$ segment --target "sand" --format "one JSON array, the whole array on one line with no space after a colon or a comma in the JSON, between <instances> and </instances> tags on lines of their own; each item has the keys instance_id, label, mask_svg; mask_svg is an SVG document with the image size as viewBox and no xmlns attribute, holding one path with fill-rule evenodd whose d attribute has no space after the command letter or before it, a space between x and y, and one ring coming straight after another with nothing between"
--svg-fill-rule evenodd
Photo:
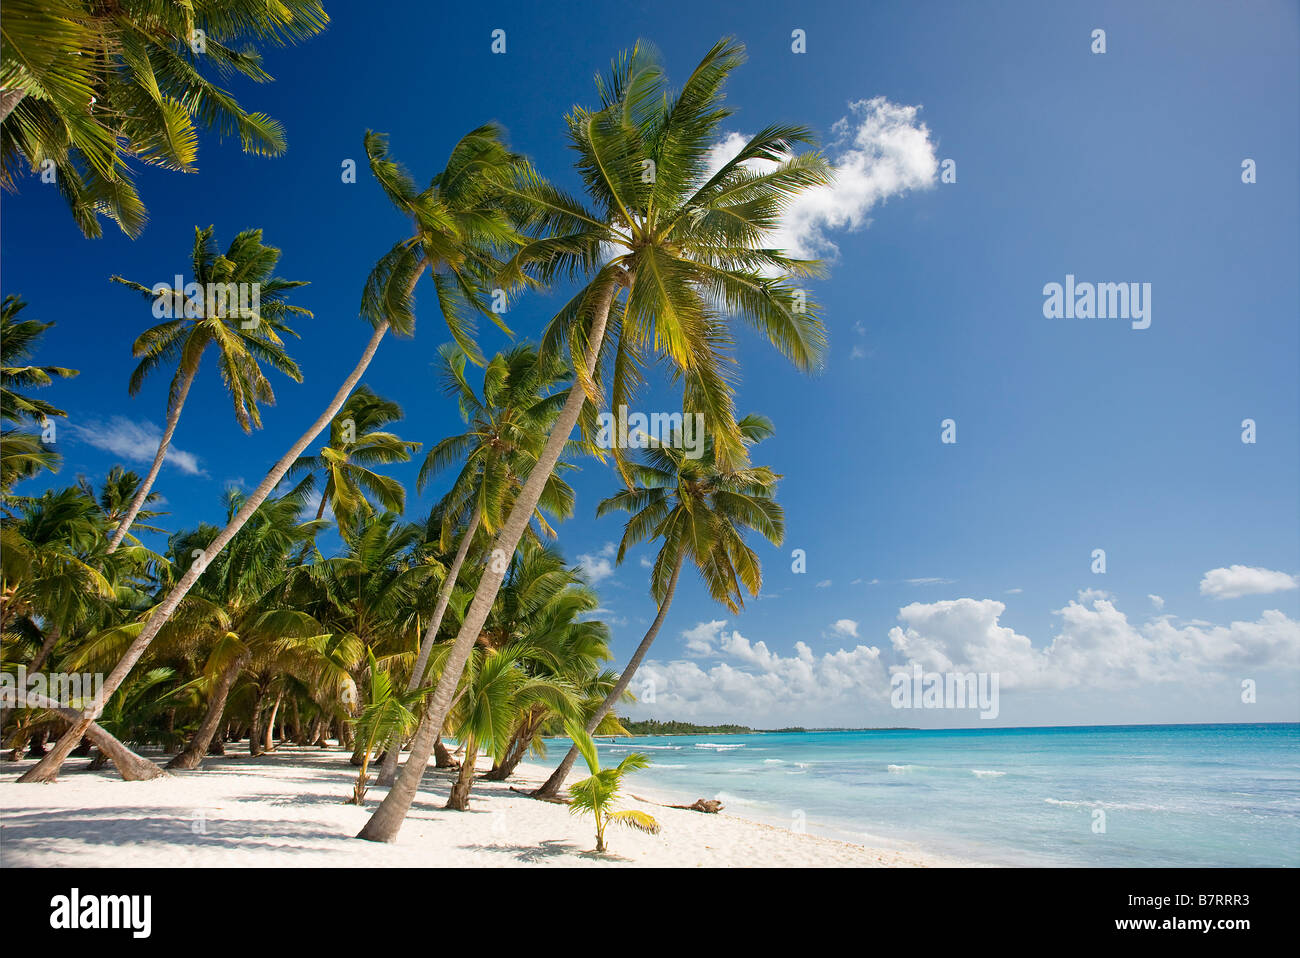
<instances>
[{"instance_id":1,"label":"sand","mask_svg":"<svg viewBox=\"0 0 1300 958\"><path fill-rule=\"evenodd\" d=\"M699 796L662 796L638 787L633 773L624 789L646 800L624 796L621 808L639 808L655 816L663 828L656 836L610 826L607 854L595 855L593 820L572 815L567 806L534 800L512 791L540 784L550 770L523 763L509 783L476 781L468 813L443 810L451 773L430 768L396 843L386 845L353 839L387 790L371 786L364 808L345 803L358 774L345 750L288 746L256 759L243 754L207 758L204 768L146 782L124 783L110 766L99 772L87 771L88 759L69 759L57 784L21 786L14 781L33 761L0 763L0 866L155 867L469 866L836 867L937 866L967 864L910 848L870 848L747 820L728 813L711 814L661 807L657 802L689 803Z\"/></svg>"}]
</instances>

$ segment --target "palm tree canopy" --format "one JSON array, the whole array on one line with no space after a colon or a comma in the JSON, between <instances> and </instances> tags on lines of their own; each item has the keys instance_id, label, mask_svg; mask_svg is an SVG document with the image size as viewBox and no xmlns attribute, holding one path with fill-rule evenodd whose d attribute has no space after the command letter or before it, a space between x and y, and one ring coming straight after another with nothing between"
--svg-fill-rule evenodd
<instances>
[{"instance_id":1,"label":"palm tree canopy","mask_svg":"<svg viewBox=\"0 0 1300 958\"><path fill-rule=\"evenodd\" d=\"M414 279L425 267L431 271L439 308L455 342L475 364L482 364L483 357L474 337L476 313L487 316L505 332L510 331L490 300L505 256L525 241L504 209L501 190L506 183L532 175L527 160L504 147L500 128L487 124L468 133L453 146L446 165L421 192L408 172L388 154L387 136L367 131L364 146L372 173L393 205L413 221L413 234L394 245L373 268L363 292L361 314L376 326L387 321L399 335L414 335Z\"/></svg>"},{"instance_id":2,"label":"palm tree canopy","mask_svg":"<svg viewBox=\"0 0 1300 958\"><path fill-rule=\"evenodd\" d=\"M631 478L627 487L598 504L597 517L616 511L630 512L619 546L616 560L622 562L630 546L660 538L663 542L651 573L651 594L661 602L679 558L688 559L696 566L712 597L736 613L743 605L743 590L756 597L761 587L761 567L756 554L744 541L744 531L753 529L777 546L784 540L784 512L774 497L779 476L767 467L731 468L719 461L713 432L707 436L700 457L694 459L678 444L653 441L626 470ZM743 443L748 447L772 435L774 426L765 416L747 415L736 424Z\"/></svg>"},{"instance_id":3,"label":"palm tree canopy","mask_svg":"<svg viewBox=\"0 0 1300 958\"><path fill-rule=\"evenodd\" d=\"M438 367L443 393L456 400L468 431L439 441L428 452L417 477L417 488L423 490L436 474L459 461L463 465L440 503L441 535L444 544L476 508L485 531L493 534L502 524L516 495L538 459L552 425L568 393L561 388L567 377L561 365L552 357L542 357L534 347L523 343L495 356L484 368L481 394L470 385L466 373L468 357L457 345L447 344L440 349ZM556 471L545 485L535 516L543 532L555 535L543 512L563 521L572 514L575 493Z\"/></svg>"},{"instance_id":4,"label":"palm tree canopy","mask_svg":"<svg viewBox=\"0 0 1300 958\"><path fill-rule=\"evenodd\" d=\"M810 129L776 124L755 133L736 155L714 168L714 151L730 113L724 102L724 82L745 59L743 45L726 38L712 48L677 93L670 90L655 52L642 42L615 60L607 76L598 78L599 109L574 108L567 117L568 135L591 206L534 176L524 175L510 188L510 210L535 238L513 256L504 282L550 281L561 274L590 280L550 322L542 347L553 352L567 345L580 381L595 403L602 397L598 370L584 367L588 327L602 292L613 286L626 294L612 308L598 366L613 362L611 405L629 404L643 384L643 369L651 352L665 356L686 387L686 407L705 411L716 433L720 461L743 458L744 444L734 418L734 322L752 327L804 371L819 366L827 341L817 305L797 281L822 274L819 261L796 258L768 244L792 200L802 192L831 182L832 170L819 152L794 150L815 141Z\"/></svg>"},{"instance_id":5,"label":"palm tree canopy","mask_svg":"<svg viewBox=\"0 0 1300 958\"><path fill-rule=\"evenodd\" d=\"M19 320L18 316L28 304L18 296L12 294L5 297L0 312L0 418L10 422L66 416L66 412L38 399L23 394L20 389L38 388L50 385L55 377L70 378L78 375L78 371L61 367L28 365L26 361L33 357L43 333L56 324L39 322L35 320Z\"/></svg>"},{"instance_id":6,"label":"palm tree canopy","mask_svg":"<svg viewBox=\"0 0 1300 958\"><path fill-rule=\"evenodd\" d=\"M312 317L311 311L288 302L288 293L308 282L286 280L273 275L281 250L263 243L261 229L245 230L236 235L223 255L217 251L212 225L205 229L196 228L192 254L192 281L205 293L199 301L185 295L186 290L147 286L115 276L111 279L141 293L154 304L155 315L168 315L167 321L147 329L133 342L133 355L140 360L129 381L129 392L135 396L150 373L162 365L176 363L169 400L174 403L184 382L195 373L208 346L215 344L222 378L231 397L237 421L246 432L261 425L259 403L275 403L274 391L262 370L263 363L300 383L303 379L298 365L286 352L281 334L298 336L287 322L292 316ZM259 306L246 311L211 307L222 302L207 295L207 291L232 284L257 287Z\"/></svg>"},{"instance_id":7,"label":"palm tree canopy","mask_svg":"<svg viewBox=\"0 0 1300 958\"><path fill-rule=\"evenodd\" d=\"M403 440L394 433L383 428L403 418L403 411L397 403L381 398L363 383L353 392L330 424L328 442L313 456L301 456L290 468L288 475L324 473L326 479L321 492L321 511L328 503L344 534L362 517L375 512L375 504L382 511L401 513L405 507L405 488L395 479L378 473L371 467L409 461L422 444Z\"/></svg>"},{"instance_id":8,"label":"palm tree canopy","mask_svg":"<svg viewBox=\"0 0 1300 958\"><path fill-rule=\"evenodd\" d=\"M85 236L100 236L99 214L108 215L132 238L142 231L147 214L132 179L128 162L192 172L197 154L199 125L222 137L238 136L244 152L276 156L286 149L282 125L264 113L248 113L232 95L211 81L210 72L264 83L273 79L263 70L255 42L279 46L295 44L322 32L329 20L318 0L189 0L183 3L119 0L109 5L81 0L8 0L0 17L0 90L6 103L0 128L0 185L11 190L20 163L34 170L53 163L57 184Z\"/></svg>"}]
</instances>

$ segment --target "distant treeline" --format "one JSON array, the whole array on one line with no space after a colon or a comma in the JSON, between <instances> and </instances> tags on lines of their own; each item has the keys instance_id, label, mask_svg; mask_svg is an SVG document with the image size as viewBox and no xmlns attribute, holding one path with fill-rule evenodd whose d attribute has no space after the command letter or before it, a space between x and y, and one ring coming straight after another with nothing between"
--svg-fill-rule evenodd
<instances>
[{"instance_id":1,"label":"distant treeline","mask_svg":"<svg viewBox=\"0 0 1300 958\"><path fill-rule=\"evenodd\" d=\"M739 734L754 733L754 729L742 725L728 724L712 726L698 725L684 722L651 720L635 721L620 716L619 723L632 735L683 735L706 734Z\"/></svg>"}]
</instances>

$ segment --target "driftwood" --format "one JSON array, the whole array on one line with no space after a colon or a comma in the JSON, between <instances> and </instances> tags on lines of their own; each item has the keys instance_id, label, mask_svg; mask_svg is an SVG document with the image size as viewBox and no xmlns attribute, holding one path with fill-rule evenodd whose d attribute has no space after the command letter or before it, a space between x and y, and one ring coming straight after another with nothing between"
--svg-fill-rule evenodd
<instances>
[{"instance_id":1,"label":"driftwood","mask_svg":"<svg viewBox=\"0 0 1300 958\"><path fill-rule=\"evenodd\" d=\"M725 807L721 801L700 798L690 805L670 805L657 802L635 795L630 795L633 799L646 803L668 808L696 811L704 813L715 814L719 812Z\"/></svg>"}]
</instances>

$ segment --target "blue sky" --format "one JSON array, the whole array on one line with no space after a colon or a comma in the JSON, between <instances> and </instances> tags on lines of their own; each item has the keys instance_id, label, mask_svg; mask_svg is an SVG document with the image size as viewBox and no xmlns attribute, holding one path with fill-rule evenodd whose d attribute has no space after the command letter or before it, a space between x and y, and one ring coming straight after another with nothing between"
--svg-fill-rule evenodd
<instances>
[{"instance_id":1,"label":"blue sky","mask_svg":"<svg viewBox=\"0 0 1300 958\"><path fill-rule=\"evenodd\" d=\"M369 333L355 312L367 270L406 229L364 170L363 131L389 132L393 154L424 182L468 128L496 119L551 178L577 191L561 118L571 104L593 102L591 76L640 36L655 43L678 81L720 35L738 35L751 57L730 83L731 133L751 133L770 122L803 122L819 130L831 159L862 162L868 195L834 194L828 209L856 216L857 228L838 227L823 208L804 234L833 255L830 278L817 284L832 340L824 371L802 377L768 346L741 335L739 409L767 413L778 426L761 457L781 474L788 533L783 549L762 545L765 597L731 617L688 581L657 644L637 715L775 725L976 725L970 713L890 710L887 670L914 658L926 667L1001 673L1001 724L1300 720L1300 495L1300 177L1300 25L1295 4L938 4L731 4L577 5L559 21L532 5L403 3L380 19L370 6L335 0L329 32L300 48L268 51L274 85L236 87L242 102L285 123L289 152L261 160L205 136L196 175L141 173L151 220L142 238L81 239L54 190L30 178L3 201L3 290L29 299L28 316L54 322L40 359L83 370L45 395L71 413L59 436L66 466L53 484L102 475L118 458L86 442L81 429L163 422L166 377L127 397L131 339L152 320L145 303L107 280L114 272L150 285L185 270L195 225L215 224L222 246L237 230L258 225L284 253L279 274L312 282L296 300L316 312L293 347L307 377L301 387L281 380L260 434L238 430L213 365L203 367L174 441L201 474L166 465L160 480L174 527L217 518L225 484L256 481L334 392ZM414 341L386 341L365 381L406 408L402 436L430 444L459 425L428 372L446 330L426 308ZM1122 319L1045 319L1043 287L1070 274L1081 281L1151 283L1151 327L1138 330ZM618 519L594 520L595 503L616 487L610 470L588 461L576 479L579 515L560 529L564 551L601 574L602 549L620 534ZM636 556L598 581L624 661L654 612ZM872 180L877 164L926 162L955 161L956 183ZM556 294L519 300L506 318L523 337L534 335L563 300ZM873 99L912 139L854 143ZM435 498L414 496L415 464L392 471L409 485L413 518ZM351 157L362 166L356 185L341 183L340 164ZM957 443L940 443L941 420L956 420ZM489 52L495 28L506 30L507 54ZM1106 574L1091 573L1093 549L1106 550ZM1257 443L1240 441L1244 418L1256 420ZM791 52L793 29L806 31L807 53ZM1257 183L1241 182L1243 159L1256 161ZM807 572L791 571L793 548L806 550ZM1257 682L1256 703L1240 702L1245 679ZM1090 51L1097 28L1106 30L1106 53Z\"/></svg>"}]
</instances>

